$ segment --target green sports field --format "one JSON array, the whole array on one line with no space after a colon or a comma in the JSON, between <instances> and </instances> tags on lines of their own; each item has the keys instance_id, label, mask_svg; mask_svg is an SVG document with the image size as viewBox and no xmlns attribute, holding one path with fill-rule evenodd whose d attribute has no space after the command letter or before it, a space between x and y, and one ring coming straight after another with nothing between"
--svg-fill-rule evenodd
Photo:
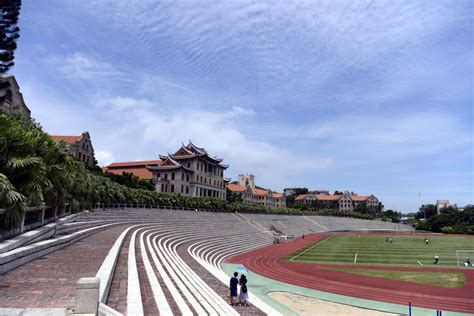
<instances>
[{"instance_id":1,"label":"green sports field","mask_svg":"<svg viewBox=\"0 0 474 316\"><path fill-rule=\"evenodd\" d=\"M426 266L457 267L457 261L456 250L471 250L472 252L462 254L461 263L468 257L474 263L474 238L470 237L454 236L446 236L444 235L429 237L429 245L425 245L425 236L399 235L334 235L308 246L286 257L287 260L323 263L331 263L373 265L410 266ZM435 254L439 256L439 265L434 265L433 263ZM386 241L387 236L392 238L392 243Z\"/></svg>"}]
</instances>

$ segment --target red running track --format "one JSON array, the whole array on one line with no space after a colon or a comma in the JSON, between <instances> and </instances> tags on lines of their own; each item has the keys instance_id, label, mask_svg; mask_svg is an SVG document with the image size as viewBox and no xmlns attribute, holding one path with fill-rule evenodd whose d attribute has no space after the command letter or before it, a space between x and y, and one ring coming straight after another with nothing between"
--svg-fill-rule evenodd
<instances>
[{"instance_id":1,"label":"red running track","mask_svg":"<svg viewBox=\"0 0 474 316\"><path fill-rule=\"evenodd\" d=\"M331 234L314 234L287 243L272 245L232 257L225 262L230 263L237 263L242 264L251 271L269 278L291 284L321 291L365 299L405 305L411 302L413 306L430 308L440 310L474 313L474 270L469 270L445 268L361 266L359 264L356 268L379 269L439 271L461 272L465 274L467 279L466 283L460 287L452 289L406 282L365 276L323 269L331 266L344 267L351 267L355 265L342 265L290 262L283 260L286 255L329 236Z\"/></svg>"}]
</instances>

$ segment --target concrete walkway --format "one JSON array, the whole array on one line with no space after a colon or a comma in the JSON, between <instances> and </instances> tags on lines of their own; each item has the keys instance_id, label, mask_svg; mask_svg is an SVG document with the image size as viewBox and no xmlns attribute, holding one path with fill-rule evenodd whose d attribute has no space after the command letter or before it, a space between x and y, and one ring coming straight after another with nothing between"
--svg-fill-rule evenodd
<instances>
[{"instance_id":1,"label":"concrete walkway","mask_svg":"<svg viewBox=\"0 0 474 316\"><path fill-rule=\"evenodd\" d=\"M50 308L54 307L63 308L73 307L75 302L75 286L78 279L82 277L93 277L96 273L117 238L126 227L118 226L102 231L55 252L21 266L0 276L0 307L18 308L33 307Z\"/></svg>"}]
</instances>

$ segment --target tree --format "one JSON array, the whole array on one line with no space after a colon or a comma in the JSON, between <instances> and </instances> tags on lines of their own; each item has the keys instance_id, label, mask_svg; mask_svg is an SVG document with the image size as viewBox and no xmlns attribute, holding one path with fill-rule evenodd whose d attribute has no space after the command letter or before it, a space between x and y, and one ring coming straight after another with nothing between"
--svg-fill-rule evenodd
<instances>
[{"instance_id":1,"label":"tree","mask_svg":"<svg viewBox=\"0 0 474 316\"><path fill-rule=\"evenodd\" d=\"M335 190L333 195L343 195L343 192L341 191L336 190L336 192Z\"/></svg>"},{"instance_id":2,"label":"tree","mask_svg":"<svg viewBox=\"0 0 474 316\"><path fill-rule=\"evenodd\" d=\"M390 209L381 213L382 219L384 221L390 221L395 223L399 223L401 218L401 213L399 212L394 211Z\"/></svg>"},{"instance_id":3,"label":"tree","mask_svg":"<svg viewBox=\"0 0 474 316\"><path fill-rule=\"evenodd\" d=\"M19 32L20 30L17 24L21 6L21 0L0 0L0 9L1 13L0 22L0 74L6 73L14 64L14 52L17 47L16 41L19 37Z\"/></svg>"},{"instance_id":4,"label":"tree","mask_svg":"<svg viewBox=\"0 0 474 316\"><path fill-rule=\"evenodd\" d=\"M230 203L241 202L243 201L241 195L237 193L233 192L226 188L226 200Z\"/></svg>"},{"instance_id":5,"label":"tree","mask_svg":"<svg viewBox=\"0 0 474 316\"><path fill-rule=\"evenodd\" d=\"M415 217L417 220L424 219L428 219L432 216L436 215L437 213L437 209L435 205L431 204L426 204L428 205L422 205L419 210L420 211L416 213Z\"/></svg>"},{"instance_id":6,"label":"tree","mask_svg":"<svg viewBox=\"0 0 474 316\"><path fill-rule=\"evenodd\" d=\"M295 193L293 194L296 195L307 194L309 192L308 188L304 188L306 187L302 188L294 188Z\"/></svg>"}]
</instances>

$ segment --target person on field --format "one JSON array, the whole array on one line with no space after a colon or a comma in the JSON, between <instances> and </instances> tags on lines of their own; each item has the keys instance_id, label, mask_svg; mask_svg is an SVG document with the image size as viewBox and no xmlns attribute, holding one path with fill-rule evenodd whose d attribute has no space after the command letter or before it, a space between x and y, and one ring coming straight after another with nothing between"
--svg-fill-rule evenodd
<instances>
[{"instance_id":1,"label":"person on field","mask_svg":"<svg viewBox=\"0 0 474 316\"><path fill-rule=\"evenodd\" d=\"M240 293L239 297L240 303L242 306L248 306L248 302L247 304L248 298L247 279L245 275L243 274L242 274L239 281L240 287Z\"/></svg>"},{"instance_id":2,"label":"person on field","mask_svg":"<svg viewBox=\"0 0 474 316\"><path fill-rule=\"evenodd\" d=\"M305 237L304 233L302 236L302 239L306 238Z\"/></svg>"},{"instance_id":3,"label":"person on field","mask_svg":"<svg viewBox=\"0 0 474 316\"><path fill-rule=\"evenodd\" d=\"M425 241L426 245L429 245L429 242L428 238L425 238Z\"/></svg>"},{"instance_id":4,"label":"person on field","mask_svg":"<svg viewBox=\"0 0 474 316\"><path fill-rule=\"evenodd\" d=\"M436 264L439 264L439 257L440 256L436 255L434 257L434 262L432 263Z\"/></svg>"},{"instance_id":5,"label":"person on field","mask_svg":"<svg viewBox=\"0 0 474 316\"><path fill-rule=\"evenodd\" d=\"M230 288L230 303L231 305L235 305L236 303L238 293L237 288L239 281L237 278L238 274L237 272L234 272L234 276L230 279L229 290Z\"/></svg>"},{"instance_id":6,"label":"person on field","mask_svg":"<svg viewBox=\"0 0 474 316\"><path fill-rule=\"evenodd\" d=\"M392 237L390 237L389 240L390 243L393 243Z\"/></svg>"},{"instance_id":7,"label":"person on field","mask_svg":"<svg viewBox=\"0 0 474 316\"><path fill-rule=\"evenodd\" d=\"M387 236L386 239L386 243L388 243L389 238Z\"/></svg>"}]
</instances>

